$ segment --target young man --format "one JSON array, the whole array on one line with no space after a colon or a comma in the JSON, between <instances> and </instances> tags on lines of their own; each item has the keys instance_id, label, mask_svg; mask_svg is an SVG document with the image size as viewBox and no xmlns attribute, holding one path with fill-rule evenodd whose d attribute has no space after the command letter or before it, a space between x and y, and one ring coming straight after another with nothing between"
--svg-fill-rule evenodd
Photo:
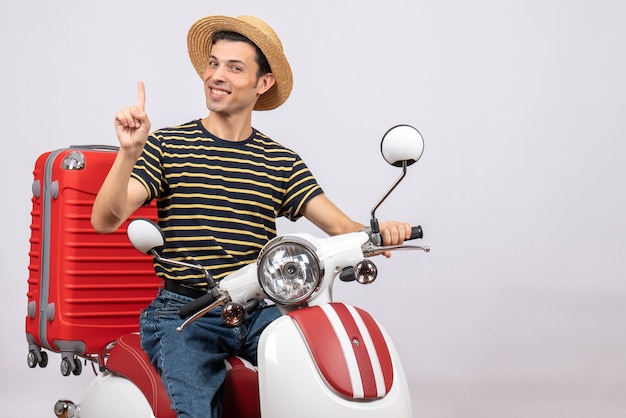
<instances>
[{"instance_id":1,"label":"young man","mask_svg":"<svg viewBox=\"0 0 626 418\"><path fill-rule=\"evenodd\" d=\"M209 114L205 118L150 133L150 123L145 110L145 87L139 82L137 104L116 113L114 124L121 149L93 205L92 224L101 233L112 233L142 204L157 198L159 222L166 236L166 255L171 258L192 260L207 267L216 281L256 259L262 246L276 235L275 219L280 215L295 220L303 215L329 235L358 231L364 226L350 219L327 198L306 165L296 153L272 140L252 127L252 110L272 110L288 99L292 86L292 73L278 36L265 22L250 16L237 17L211 16L197 21L188 32L188 45L191 61L203 81ZM140 316L142 346L160 372L174 409L180 417L220 417L220 388L225 377L224 358L238 354L255 364L258 339L264 327L280 315L275 307L263 307L253 312L244 324L234 328L223 325L219 308L200 319L180 334L174 330L182 323L176 309L205 293L203 278L197 272L155 263L155 272L165 282L155 300ZM399 244L411 234L410 224L389 221L381 223L381 233L386 244Z\"/></svg>"}]
</instances>

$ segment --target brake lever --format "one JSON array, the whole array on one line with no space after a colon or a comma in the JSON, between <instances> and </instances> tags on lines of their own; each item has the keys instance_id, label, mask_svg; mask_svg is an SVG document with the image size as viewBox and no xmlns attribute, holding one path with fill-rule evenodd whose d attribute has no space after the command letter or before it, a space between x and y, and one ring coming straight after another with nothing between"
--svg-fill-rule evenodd
<instances>
[{"instance_id":1,"label":"brake lever","mask_svg":"<svg viewBox=\"0 0 626 418\"><path fill-rule=\"evenodd\" d=\"M383 245L382 238L379 232L372 232L372 227L367 227L362 230L367 233L369 238L367 243L363 247L363 254L367 257L378 255L386 251L399 250L420 250L427 253L431 250L429 246L420 246L403 244L399 245L387 246ZM422 227L418 225L419 226L412 227L410 237L405 241L423 238L423 232Z\"/></svg>"},{"instance_id":2,"label":"brake lever","mask_svg":"<svg viewBox=\"0 0 626 418\"><path fill-rule=\"evenodd\" d=\"M423 251L427 253L431 251L429 246L424 246L408 245L402 244L404 245L384 246L369 245L363 248L363 253L365 257L369 257L381 254L386 251L401 250L419 250Z\"/></svg>"},{"instance_id":3,"label":"brake lever","mask_svg":"<svg viewBox=\"0 0 626 418\"><path fill-rule=\"evenodd\" d=\"M203 316L210 311L231 301L230 297L226 294L221 294L217 300L208 306L198 311L189 317L178 327L175 329L178 333L182 332L185 328Z\"/></svg>"}]
</instances>

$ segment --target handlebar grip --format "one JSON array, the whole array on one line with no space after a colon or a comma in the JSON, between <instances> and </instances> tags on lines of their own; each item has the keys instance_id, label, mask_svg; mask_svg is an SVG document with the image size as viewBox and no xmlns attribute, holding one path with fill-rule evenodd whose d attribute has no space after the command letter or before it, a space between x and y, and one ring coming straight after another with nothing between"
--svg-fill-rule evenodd
<instances>
[{"instance_id":1,"label":"handlebar grip","mask_svg":"<svg viewBox=\"0 0 626 418\"><path fill-rule=\"evenodd\" d=\"M210 305L217 300L212 293L208 293L182 306L178 309L178 313L181 319L185 319L195 313Z\"/></svg>"},{"instance_id":2,"label":"handlebar grip","mask_svg":"<svg viewBox=\"0 0 626 418\"><path fill-rule=\"evenodd\" d=\"M410 237L406 241L410 240L419 239L423 238L423 232L422 227L418 225L419 226L412 227ZM381 245L385 245L384 241ZM382 240L382 236L381 239Z\"/></svg>"},{"instance_id":3,"label":"handlebar grip","mask_svg":"<svg viewBox=\"0 0 626 418\"><path fill-rule=\"evenodd\" d=\"M423 238L423 231L421 226L419 224L418 226L412 227L411 235L409 239L410 240Z\"/></svg>"},{"instance_id":4,"label":"handlebar grip","mask_svg":"<svg viewBox=\"0 0 626 418\"><path fill-rule=\"evenodd\" d=\"M354 281L356 280L354 271L354 267L348 267L343 269L339 276L340 280L344 282L349 282Z\"/></svg>"}]
</instances>

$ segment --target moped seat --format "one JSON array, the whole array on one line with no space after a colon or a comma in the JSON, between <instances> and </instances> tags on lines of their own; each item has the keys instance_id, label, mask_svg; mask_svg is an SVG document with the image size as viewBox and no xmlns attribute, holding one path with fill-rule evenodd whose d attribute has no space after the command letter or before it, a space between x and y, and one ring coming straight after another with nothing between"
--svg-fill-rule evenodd
<instances>
[{"instance_id":1,"label":"moped seat","mask_svg":"<svg viewBox=\"0 0 626 418\"><path fill-rule=\"evenodd\" d=\"M142 392L151 406L154 416L158 418L176 418L176 414L170 407L170 401L159 374L155 367L152 365L147 355L141 348L139 335L135 333L123 335L117 339L116 344L111 348L106 364L106 368L111 371L125 377L135 384Z\"/></svg>"},{"instance_id":2,"label":"moped seat","mask_svg":"<svg viewBox=\"0 0 626 418\"><path fill-rule=\"evenodd\" d=\"M142 392L148 401L156 418L176 418L176 413L171 409L169 399L161 379L156 369L151 363L147 355L141 348L139 335L134 333L121 336L110 350L106 365L107 369L125 377L134 383ZM224 389L222 418L260 418L258 379L256 368L244 359L237 357L232 357L225 360L227 372Z\"/></svg>"}]
</instances>

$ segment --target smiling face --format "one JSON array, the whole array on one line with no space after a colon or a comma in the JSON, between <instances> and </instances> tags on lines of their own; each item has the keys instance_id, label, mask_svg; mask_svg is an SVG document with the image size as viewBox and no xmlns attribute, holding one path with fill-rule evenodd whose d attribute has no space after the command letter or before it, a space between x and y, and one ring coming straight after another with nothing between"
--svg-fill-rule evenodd
<instances>
[{"instance_id":1,"label":"smiling face","mask_svg":"<svg viewBox=\"0 0 626 418\"><path fill-rule=\"evenodd\" d=\"M256 52L254 47L246 42L219 40L212 46L208 64L203 76L207 106L210 111L227 116L231 116L243 113L250 114L259 96L269 90L274 83L274 76L270 73L258 76L259 67L256 60Z\"/></svg>"}]
</instances>

